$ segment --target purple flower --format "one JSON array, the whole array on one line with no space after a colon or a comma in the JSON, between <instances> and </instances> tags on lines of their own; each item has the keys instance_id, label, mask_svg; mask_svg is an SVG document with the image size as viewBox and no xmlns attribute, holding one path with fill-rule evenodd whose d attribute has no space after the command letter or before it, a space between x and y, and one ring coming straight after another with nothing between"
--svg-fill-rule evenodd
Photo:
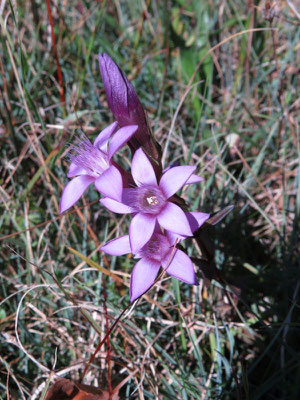
<instances>
[{"instance_id":1,"label":"purple flower","mask_svg":"<svg viewBox=\"0 0 300 400\"><path fill-rule=\"evenodd\" d=\"M193 174L192 174L185 183L186 184L191 184L198 183L204 180L205 179L197 175ZM178 166L176 162L175 164L174 164L163 170L163 174L172 168L173 168Z\"/></svg>"},{"instance_id":2,"label":"purple flower","mask_svg":"<svg viewBox=\"0 0 300 400\"><path fill-rule=\"evenodd\" d=\"M94 183L97 190L103 194L115 200L120 201L122 196L122 187L123 183L122 176L118 169L114 164L111 157L130 139L137 129L137 125L124 127L118 130L118 123L114 122L100 133L93 144L86 138L73 148L76 153L70 155L71 162L67 176L72 179L65 187L63 191L60 203L60 212L62 213L74 205L79 199L90 184ZM117 185L111 185L112 181Z\"/></svg>"},{"instance_id":3,"label":"purple flower","mask_svg":"<svg viewBox=\"0 0 300 400\"><path fill-rule=\"evenodd\" d=\"M123 190L122 195L122 201L115 200L111 196L100 200L109 210L119 213L131 213L135 214L131 222L129 230L129 236L132 253L137 253L150 239L154 231L157 222L166 230L182 236L192 236L192 229L186 213L178 206L167 200L171 197L186 183L193 174L195 167L191 166L180 166L171 168L163 174L158 185L154 170L149 160L141 148L136 151L132 160L132 176L137 187ZM114 183L117 185L121 185L120 179ZM118 194L122 189L121 187L118 189ZM197 181L193 177L192 180Z\"/></svg>"},{"instance_id":4,"label":"purple flower","mask_svg":"<svg viewBox=\"0 0 300 400\"><path fill-rule=\"evenodd\" d=\"M105 53L102 54L99 54L99 61L100 71L107 97L109 105L116 119L121 127L128 125L138 125L138 129L129 144L135 152L141 146L157 160L159 156L156 146L151 136L150 130L148 126L145 112L133 87L126 76L112 59Z\"/></svg>"},{"instance_id":5,"label":"purple flower","mask_svg":"<svg viewBox=\"0 0 300 400\"><path fill-rule=\"evenodd\" d=\"M175 236L166 231L164 235L160 230L156 228L154 234L147 243L140 250L134 258L141 258L134 267L131 275L130 288L130 301L132 302L146 292L154 282L160 267L165 268L167 267L166 272L170 275L188 284L199 285L196 277L191 259L181 250L173 247L176 242ZM131 252L130 239L128 235L111 240L100 249L109 254L117 256L123 255Z\"/></svg>"}]
</instances>

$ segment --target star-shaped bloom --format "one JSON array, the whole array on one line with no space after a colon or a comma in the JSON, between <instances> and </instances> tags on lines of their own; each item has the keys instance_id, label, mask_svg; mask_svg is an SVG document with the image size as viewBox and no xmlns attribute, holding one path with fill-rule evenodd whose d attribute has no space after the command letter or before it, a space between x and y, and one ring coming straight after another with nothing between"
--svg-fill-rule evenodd
<instances>
[{"instance_id":1,"label":"star-shaped bloom","mask_svg":"<svg viewBox=\"0 0 300 400\"><path fill-rule=\"evenodd\" d=\"M194 268L191 260L183 251L174 247L177 243L175 236L166 230L164 234L156 227L155 231L150 239L140 250L135 256L135 258L141 258L134 267L131 275L130 286L130 301L133 302L150 288L154 282L161 266L164 270L167 266L166 272L170 275L186 283L195 285L199 284L195 274ZM111 255L118 256L126 254L131 252L130 239L128 235L111 240L100 249Z\"/></svg>"},{"instance_id":2,"label":"star-shaped bloom","mask_svg":"<svg viewBox=\"0 0 300 400\"><path fill-rule=\"evenodd\" d=\"M70 155L71 162L67 176L72 179L65 187L63 191L60 203L60 212L62 213L74 205L79 199L90 184L94 183L97 190L104 195L109 197L117 201L121 201L123 181L122 176L118 169L112 160L112 156L133 136L137 129L137 125L126 126L118 130L118 123L114 122L100 133L95 140L93 144L86 138L77 145L73 147L75 154Z\"/></svg>"},{"instance_id":3,"label":"star-shaped bloom","mask_svg":"<svg viewBox=\"0 0 300 400\"><path fill-rule=\"evenodd\" d=\"M107 207L111 211L119 213L130 213L134 214L129 230L129 236L132 253L137 253L150 239L153 234L155 226L157 222L164 229L185 237L193 235L187 215L179 206L168 200L186 183L193 174L195 166L180 166L171 168L164 173L158 183L154 170L149 160L141 148L135 152L133 159L131 171L136 187L122 190L122 201L118 201L110 196L106 198L101 199L101 203ZM120 179L114 183L119 186ZM118 193L122 189L118 188Z\"/></svg>"}]
</instances>

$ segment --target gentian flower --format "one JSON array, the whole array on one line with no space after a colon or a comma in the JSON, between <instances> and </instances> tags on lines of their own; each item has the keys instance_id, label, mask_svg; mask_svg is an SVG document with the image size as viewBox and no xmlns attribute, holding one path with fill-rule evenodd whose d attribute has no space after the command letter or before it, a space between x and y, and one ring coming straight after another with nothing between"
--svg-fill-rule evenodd
<instances>
[{"instance_id":1,"label":"gentian flower","mask_svg":"<svg viewBox=\"0 0 300 400\"><path fill-rule=\"evenodd\" d=\"M154 170L149 160L141 148L133 155L131 172L134 181L137 186L135 188L123 189L121 201L108 197L100 200L102 204L112 211L118 213L131 213L135 214L131 222L129 230L129 236L132 253L137 253L150 239L153 234L155 228L156 222L164 229L185 237L193 235L189 220L185 212L179 206L168 200L186 183L193 174L195 166L180 166L171 168L163 174L158 184ZM114 183L121 186L121 180L119 179ZM123 188L115 188L119 193ZM196 177L191 179L196 182Z\"/></svg>"},{"instance_id":2,"label":"gentian flower","mask_svg":"<svg viewBox=\"0 0 300 400\"><path fill-rule=\"evenodd\" d=\"M116 119L121 127L129 125L138 125L138 128L134 136L128 143L134 153L138 148L143 147L146 152L152 156L158 166L157 171L161 174L160 163L160 156L157 144L153 138L147 122L146 114L132 85L124 73L112 59L105 53L99 55L99 61L100 71L107 97L108 103Z\"/></svg>"},{"instance_id":3,"label":"gentian flower","mask_svg":"<svg viewBox=\"0 0 300 400\"><path fill-rule=\"evenodd\" d=\"M132 302L146 292L154 282L160 268L167 268L166 272L170 275L188 284L199 285L191 259L181 250L173 247L176 243L176 236L167 231L164 234L156 227L155 231L151 238L140 250L134 258L141 258L134 267L131 275L130 286L130 301ZM100 249L111 255L120 256L131 252L130 239L128 235L111 240Z\"/></svg>"},{"instance_id":4,"label":"gentian flower","mask_svg":"<svg viewBox=\"0 0 300 400\"><path fill-rule=\"evenodd\" d=\"M122 176L117 167L112 160L112 156L130 139L137 129L136 125L124 127L118 130L118 123L115 122L100 132L93 145L87 138L83 140L76 146L74 146L75 154L70 155L71 162L67 176L72 179L65 187L63 191L60 203L60 212L62 213L74 205L90 184L94 183L97 190L101 193L115 200L120 201L122 194L122 187L123 183Z\"/></svg>"}]
</instances>

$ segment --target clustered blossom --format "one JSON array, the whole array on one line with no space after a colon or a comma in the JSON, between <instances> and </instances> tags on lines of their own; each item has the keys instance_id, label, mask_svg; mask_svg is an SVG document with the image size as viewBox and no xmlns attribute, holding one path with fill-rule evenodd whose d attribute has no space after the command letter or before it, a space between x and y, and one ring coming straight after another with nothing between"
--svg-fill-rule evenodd
<instances>
[{"instance_id":1,"label":"clustered blossom","mask_svg":"<svg viewBox=\"0 0 300 400\"><path fill-rule=\"evenodd\" d=\"M209 214L198 212L185 212L179 205L175 204L174 196L184 185L198 183L203 179L194 174L195 166L176 166L162 170L153 166L153 160L157 159L157 150L148 127L145 112L131 84L125 75L106 53L99 55L100 69L109 105L117 121L110 125L99 134L93 144L86 138L72 148L68 177L73 179L63 189L60 208L63 213L75 204L90 184L94 183L96 190L104 196L99 201L110 211L122 214L131 214L132 218L129 229L129 234L112 240L100 248L105 252L115 256L131 253L140 259L133 268L130 285L130 300L134 301L152 286L161 266L170 275L186 283L197 285L198 283L192 262L183 250L176 247L177 243L192 235L209 218ZM131 173L127 172L113 160L113 156L127 142L133 152Z\"/></svg>"}]
</instances>

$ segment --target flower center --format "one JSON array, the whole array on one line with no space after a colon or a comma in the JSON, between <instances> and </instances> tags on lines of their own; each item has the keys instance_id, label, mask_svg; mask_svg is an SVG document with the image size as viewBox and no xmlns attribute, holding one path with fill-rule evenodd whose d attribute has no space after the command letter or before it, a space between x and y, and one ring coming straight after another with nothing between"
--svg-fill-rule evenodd
<instances>
[{"instance_id":1,"label":"flower center","mask_svg":"<svg viewBox=\"0 0 300 400\"><path fill-rule=\"evenodd\" d=\"M102 151L93 145L87 138L77 144L77 145L73 146L73 154L70 155L70 160L75 163L79 167L85 169L90 176L97 178L109 167L109 163L108 159L107 154Z\"/></svg>"},{"instance_id":2,"label":"flower center","mask_svg":"<svg viewBox=\"0 0 300 400\"><path fill-rule=\"evenodd\" d=\"M150 196L146 198L147 201L149 205L157 205L159 202L156 196L154 195L155 196Z\"/></svg>"},{"instance_id":3,"label":"flower center","mask_svg":"<svg viewBox=\"0 0 300 400\"><path fill-rule=\"evenodd\" d=\"M138 187L130 190L129 197L129 202L131 207L133 208L134 212L139 212L147 214L158 214L166 204L166 199L164 195L158 186L143 185L143 186Z\"/></svg>"},{"instance_id":4,"label":"flower center","mask_svg":"<svg viewBox=\"0 0 300 400\"><path fill-rule=\"evenodd\" d=\"M147 244L139 251L141 257L145 257L151 260L157 261L161 262L166 256L170 250L170 244L166 236L162 235L164 234L154 234Z\"/></svg>"}]
</instances>

